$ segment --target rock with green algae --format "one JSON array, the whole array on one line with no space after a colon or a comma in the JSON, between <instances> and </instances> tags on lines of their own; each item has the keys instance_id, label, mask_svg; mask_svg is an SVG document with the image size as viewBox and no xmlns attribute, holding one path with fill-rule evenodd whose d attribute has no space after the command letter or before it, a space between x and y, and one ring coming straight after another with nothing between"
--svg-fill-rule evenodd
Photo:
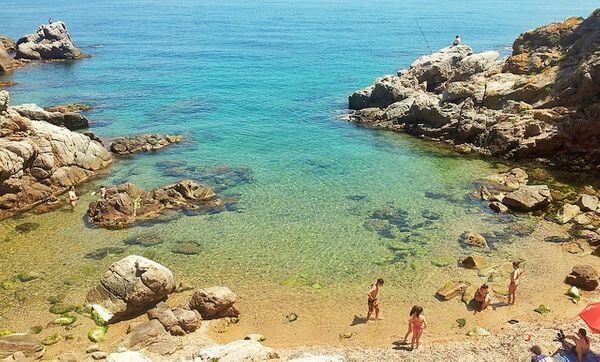
<instances>
[{"instance_id":1,"label":"rock with green algae","mask_svg":"<svg viewBox=\"0 0 600 362\"><path fill-rule=\"evenodd\" d=\"M32 272L25 272L17 274L16 279L17 279L21 282L28 282L39 278L40 276L39 274Z\"/></svg>"},{"instance_id":2,"label":"rock with green algae","mask_svg":"<svg viewBox=\"0 0 600 362\"><path fill-rule=\"evenodd\" d=\"M340 333L339 337L343 339L348 339L352 337L353 335L353 333L349 332L343 332L345 333Z\"/></svg>"},{"instance_id":3,"label":"rock with green algae","mask_svg":"<svg viewBox=\"0 0 600 362\"><path fill-rule=\"evenodd\" d=\"M567 292L566 294L572 298L576 299L580 299L581 298L581 294L579 290L576 286L572 286Z\"/></svg>"},{"instance_id":4,"label":"rock with green algae","mask_svg":"<svg viewBox=\"0 0 600 362\"><path fill-rule=\"evenodd\" d=\"M56 303L58 304L52 304L49 309L50 313L54 314L58 314L62 315L66 313L71 312L77 309L77 306L73 305L68 305L60 303Z\"/></svg>"},{"instance_id":5,"label":"rock with green algae","mask_svg":"<svg viewBox=\"0 0 600 362\"><path fill-rule=\"evenodd\" d=\"M60 317L55 319L50 323L52 324L65 326L73 324L77 319L77 318L68 314L65 314Z\"/></svg>"},{"instance_id":6,"label":"rock with green algae","mask_svg":"<svg viewBox=\"0 0 600 362\"><path fill-rule=\"evenodd\" d=\"M0 329L0 336L4 336L14 334L16 333L16 331L9 329Z\"/></svg>"},{"instance_id":7,"label":"rock with green algae","mask_svg":"<svg viewBox=\"0 0 600 362\"><path fill-rule=\"evenodd\" d=\"M466 319L462 318L460 318L456 320L456 322L459 328L463 328L466 324Z\"/></svg>"},{"instance_id":8,"label":"rock with green algae","mask_svg":"<svg viewBox=\"0 0 600 362\"><path fill-rule=\"evenodd\" d=\"M43 329L43 327L38 325L34 326L33 325L30 329L30 333L33 334L40 334Z\"/></svg>"},{"instance_id":9,"label":"rock with green algae","mask_svg":"<svg viewBox=\"0 0 600 362\"><path fill-rule=\"evenodd\" d=\"M104 327L96 326L89 331L87 336L90 341L96 343L104 341L106 339L107 329L108 328Z\"/></svg>"},{"instance_id":10,"label":"rock with green algae","mask_svg":"<svg viewBox=\"0 0 600 362\"><path fill-rule=\"evenodd\" d=\"M16 286L16 282L13 280L5 280L1 282L0 283L0 288L6 290L13 290Z\"/></svg>"},{"instance_id":11,"label":"rock with green algae","mask_svg":"<svg viewBox=\"0 0 600 362\"><path fill-rule=\"evenodd\" d=\"M101 327L106 327L106 322L105 320L96 310L92 309L90 313L90 317L94 322L96 326Z\"/></svg>"},{"instance_id":12,"label":"rock with green algae","mask_svg":"<svg viewBox=\"0 0 600 362\"><path fill-rule=\"evenodd\" d=\"M58 333L54 333L54 334L48 336L44 338L41 342L43 345L48 346L55 344L64 339L62 335Z\"/></svg>"},{"instance_id":13,"label":"rock with green algae","mask_svg":"<svg viewBox=\"0 0 600 362\"><path fill-rule=\"evenodd\" d=\"M541 304L540 306L533 310L536 312L540 314L545 314L550 312L551 310L547 307L545 305Z\"/></svg>"},{"instance_id":14,"label":"rock with green algae","mask_svg":"<svg viewBox=\"0 0 600 362\"><path fill-rule=\"evenodd\" d=\"M65 297L64 294L56 294L49 296L47 299L48 303L53 304L61 303L63 302Z\"/></svg>"}]
</instances>

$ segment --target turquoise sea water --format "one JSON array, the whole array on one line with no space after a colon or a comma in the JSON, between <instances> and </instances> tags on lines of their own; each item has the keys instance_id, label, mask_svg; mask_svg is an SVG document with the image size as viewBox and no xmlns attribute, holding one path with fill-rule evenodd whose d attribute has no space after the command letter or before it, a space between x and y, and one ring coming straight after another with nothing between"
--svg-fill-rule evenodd
<instances>
[{"instance_id":1,"label":"turquoise sea water","mask_svg":"<svg viewBox=\"0 0 600 362\"><path fill-rule=\"evenodd\" d=\"M22 69L0 80L11 79L19 84L10 89L13 103L37 103L43 106L79 101L97 106L89 115L94 133L107 138L144 132L184 134L187 141L170 149L116 161L108 176L94 182L108 184L130 181L150 189L182 178L199 178L218 188L222 195L238 199L238 206L220 214L182 216L169 222L117 231L94 229L85 224L83 216L92 186L82 188L83 201L74 214L65 210L42 215L30 215L1 222L0 281L29 268L45 274L30 299L37 302L58 289L87 288L118 255L117 251L98 262L83 255L101 247L125 246L124 240L144 234L163 243L146 248L131 245L122 253L142 253L169 265L178 275L198 284L227 283L251 299L250 281L258 281L274 288L304 288L338 290L364 285L382 274L399 287L433 267L428 261L463 254L458 240L463 231L474 230L498 235L498 246L520 239L507 225L514 220L496 218L468 198L474 180L497 171L496 164L443 151L434 145L402 135L365 129L337 120L346 108L348 94L371 83L375 77L395 72L429 50L417 26L418 21L432 50L448 45L457 33L477 51L496 49L506 53L515 37L522 31L572 15L587 16L597 3L593 1L264 1L31 1L3 0L0 33L17 38L32 31L49 17L66 22L76 44L94 57L73 63L46 64ZM178 243L192 241L201 246L199 255L187 256L170 252ZM14 293L0 291L0 313L16 314ZM40 226L29 233L16 233L14 227L27 221ZM382 209L395 214L391 222L375 212ZM518 223L528 226L531 221L522 218Z\"/></svg>"}]
</instances>

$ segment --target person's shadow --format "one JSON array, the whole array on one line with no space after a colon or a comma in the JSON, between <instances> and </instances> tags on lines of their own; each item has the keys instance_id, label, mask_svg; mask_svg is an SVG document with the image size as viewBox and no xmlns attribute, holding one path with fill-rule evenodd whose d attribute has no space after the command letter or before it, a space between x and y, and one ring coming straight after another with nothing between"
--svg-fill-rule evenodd
<instances>
[{"instance_id":1,"label":"person's shadow","mask_svg":"<svg viewBox=\"0 0 600 362\"><path fill-rule=\"evenodd\" d=\"M395 346L391 348L395 350L409 351L412 351L412 349L409 343L402 340L399 340L392 343Z\"/></svg>"},{"instance_id":2,"label":"person's shadow","mask_svg":"<svg viewBox=\"0 0 600 362\"><path fill-rule=\"evenodd\" d=\"M364 317L356 315L354 315L354 317L350 325L351 326L353 326L361 324L366 324L368 320Z\"/></svg>"}]
</instances>

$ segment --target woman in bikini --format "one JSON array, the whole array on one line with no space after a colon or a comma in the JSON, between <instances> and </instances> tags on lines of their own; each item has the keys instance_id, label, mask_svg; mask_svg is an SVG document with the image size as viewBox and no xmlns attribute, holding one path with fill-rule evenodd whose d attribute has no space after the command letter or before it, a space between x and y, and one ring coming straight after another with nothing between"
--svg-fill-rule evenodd
<instances>
[{"instance_id":1,"label":"woman in bikini","mask_svg":"<svg viewBox=\"0 0 600 362\"><path fill-rule=\"evenodd\" d=\"M508 289L508 305L514 305L515 301L515 296L517 287L520 283L520 279L524 272L520 268L520 262L513 262L513 271L510 276L510 281Z\"/></svg>"},{"instance_id":2,"label":"woman in bikini","mask_svg":"<svg viewBox=\"0 0 600 362\"><path fill-rule=\"evenodd\" d=\"M380 310L380 306L377 298L379 290L379 287L383 286L384 280L380 278L372 285L370 290L367 294L368 298L368 311L366 319L368 323L373 312L375 312L376 321L383 319L379 317Z\"/></svg>"},{"instance_id":3,"label":"woman in bikini","mask_svg":"<svg viewBox=\"0 0 600 362\"><path fill-rule=\"evenodd\" d=\"M410 312L410 317L408 321L408 330L406 334L404 339L404 343L407 343L408 336L412 333L411 345L411 349L418 348L419 344L423 331L427 326L426 319L422 316L423 308L415 305L412 308Z\"/></svg>"}]
</instances>

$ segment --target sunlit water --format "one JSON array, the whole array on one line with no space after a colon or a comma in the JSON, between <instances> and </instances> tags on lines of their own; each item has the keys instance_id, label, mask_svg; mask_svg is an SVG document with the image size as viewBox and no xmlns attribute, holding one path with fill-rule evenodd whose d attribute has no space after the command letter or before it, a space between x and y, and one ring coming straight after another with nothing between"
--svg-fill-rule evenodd
<instances>
[{"instance_id":1,"label":"sunlit water","mask_svg":"<svg viewBox=\"0 0 600 362\"><path fill-rule=\"evenodd\" d=\"M251 301L256 283L294 298L294 293L326 293L330 298L364 287L376 277L383 276L399 289L464 253L459 240L461 234L472 229L487 234L497 247L517 241L532 228L533 220L494 217L470 198L474 180L497 171L497 165L445 151L429 143L393 133L360 128L337 119L345 110L348 93L369 84L377 76L393 72L429 50L444 47L458 34L477 51L496 49L506 53L515 37L524 30L571 15L587 15L594 8L594 1L563 2L533 1L471 2L395 1L241 1L211 2L181 1L78 1L28 2L4 0L0 33L15 37L32 31L49 17L66 21L77 45L94 57L71 64L49 64L22 69L7 78L19 83L11 89L12 103L34 102L43 106L68 102L86 102L97 108L88 113L94 133L106 137L147 132L183 134L187 141L162 151L116 161L108 175L80 189L82 202L73 213L66 209L42 215L26 215L0 222L0 281L26 270L42 273L43 279L0 291L0 313L12 321L28 314L22 303L43 310L45 298L54 293L81 293L96 281L110 263L131 252L149 256L169 266L180 278L196 285L228 284ZM239 202L226 213L178 216L160 223L116 231L91 228L83 218L94 185L132 182L149 189L183 178L197 178L214 186L223 197L234 197ZM185 241L199 244L198 255L178 255L172 250ZM140 235L157 244L150 246L128 245L127 241ZM86 254L103 247L113 247L106 257L86 258ZM27 222L40 226L31 232L17 233L14 227ZM388 216L375 213L385 208Z\"/></svg>"}]
</instances>

